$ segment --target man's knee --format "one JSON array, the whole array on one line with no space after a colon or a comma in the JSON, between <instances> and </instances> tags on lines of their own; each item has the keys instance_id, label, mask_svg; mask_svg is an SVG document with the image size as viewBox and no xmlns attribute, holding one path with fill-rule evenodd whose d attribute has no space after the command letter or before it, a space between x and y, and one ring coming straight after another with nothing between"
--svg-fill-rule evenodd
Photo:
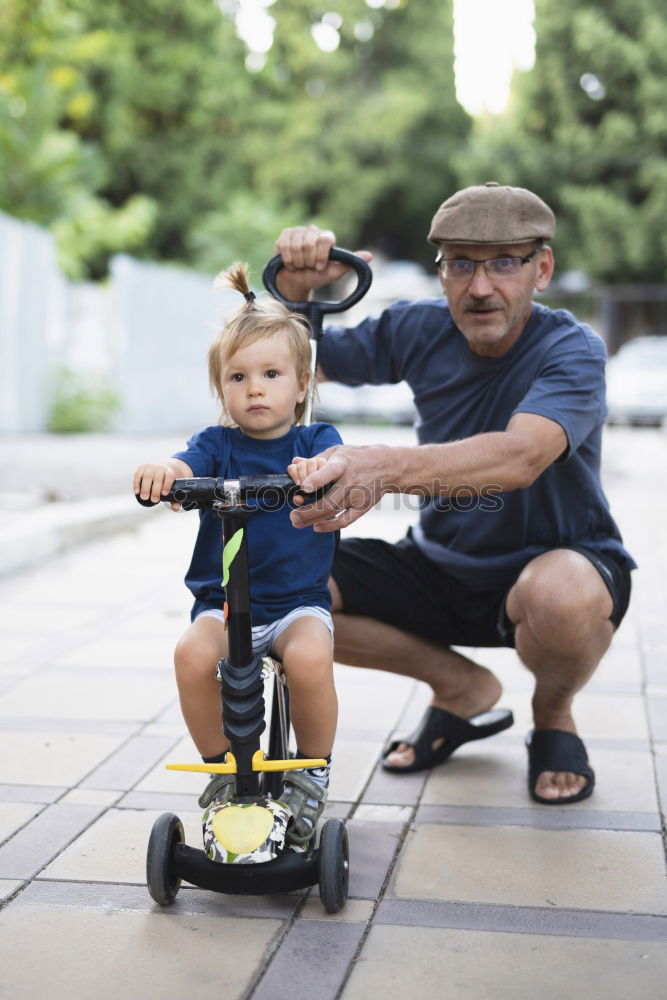
<instances>
[{"instance_id":1,"label":"man's knee","mask_svg":"<svg viewBox=\"0 0 667 1000\"><path fill-rule=\"evenodd\" d=\"M533 626L533 630L550 629L580 629L596 625L608 619L612 612L612 600L608 590L594 566L580 553L569 550L555 550L538 557L525 567L508 596L507 613L516 624L523 622Z\"/></svg>"}]
</instances>

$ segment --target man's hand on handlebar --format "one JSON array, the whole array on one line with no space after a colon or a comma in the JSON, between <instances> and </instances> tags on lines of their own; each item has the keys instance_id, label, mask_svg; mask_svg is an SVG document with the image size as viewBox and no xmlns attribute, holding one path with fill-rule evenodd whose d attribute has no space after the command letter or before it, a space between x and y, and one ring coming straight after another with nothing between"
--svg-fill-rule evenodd
<instances>
[{"instance_id":1,"label":"man's hand on handlebar","mask_svg":"<svg viewBox=\"0 0 667 1000\"><path fill-rule=\"evenodd\" d=\"M333 483L329 491L317 502L292 511L290 518L296 528L312 525L315 531L321 532L336 531L354 522L378 502L384 493L396 491L391 485L391 449L382 445L367 446L335 446L316 456L320 463L317 470L308 474L300 483L305 492L313 492L328 484ZM305 460L295 459L297 465ZM291 475L293 466L288 469Z\"/></svg>"},{"instance_id":2,"label":"man's hand on handlebar","mask_svg":"<svg viewBox=\"0 0 667 1000\"><path fill-rule=\"evenodd\" d=\"M275 252L282 256L284 267L279 273L275 283L282 295L294 302L307 301L311 291L338 280L351 270L343 264L329 260L329 252L335 245L335 234L330 230L321 230L314 225L285 228L276 241ZM372 259L372 254L367 251L357 251L355 255L368 262Z\"/></svg>"}]
</instances>

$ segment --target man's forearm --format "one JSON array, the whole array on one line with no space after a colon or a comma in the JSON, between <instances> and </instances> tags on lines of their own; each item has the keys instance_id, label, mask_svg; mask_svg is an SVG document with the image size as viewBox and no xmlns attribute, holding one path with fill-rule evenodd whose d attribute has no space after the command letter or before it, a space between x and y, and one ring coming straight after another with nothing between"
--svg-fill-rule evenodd
<instances>
[{"instance_id":1,"label":"man's forearm","mask_svg":"<svg viewBox=\"0 0 667 1000\"><path fill-rule=\"evenodd\" d=\"M387 448L382 473L382 492L420 493L426 495L447 495L457 488L468 487L478 493L493 487L507 491L530 485L541 470L523 440L508 432L490 432L455 442L408 447Z\"/></svg>"}]
</instances>

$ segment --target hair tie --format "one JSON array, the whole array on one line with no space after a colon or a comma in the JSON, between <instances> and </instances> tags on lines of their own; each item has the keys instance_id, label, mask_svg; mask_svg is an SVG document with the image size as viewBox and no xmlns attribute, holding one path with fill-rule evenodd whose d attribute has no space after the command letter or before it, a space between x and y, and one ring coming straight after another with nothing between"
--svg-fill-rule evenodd
<instances>
[{"instance_id":1,"label":"hair tie","mask_svg":"<svg viewBox=\"0 0 667 1000\"><path fill-rule=\"evenodd\" d=\"M253 302L256 298L256 294L252 291L248 291L243 293L247 303L249 304Z\"/></svg>"}]
</instances>

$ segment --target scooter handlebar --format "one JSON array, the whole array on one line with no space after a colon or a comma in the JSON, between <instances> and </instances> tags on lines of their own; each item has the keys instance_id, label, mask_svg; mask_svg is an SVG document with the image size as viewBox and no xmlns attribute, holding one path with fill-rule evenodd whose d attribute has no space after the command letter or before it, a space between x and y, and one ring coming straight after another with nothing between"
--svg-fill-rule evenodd
<instances>
[{"instance_id":1,"label":"scooter handlebar","mask_svg":"<svg viewBox=\"0 0 667 1000\"><path fill-rule=\"evenodd\" d=\"M306 503L316 502L328 491L329 485L313 493L305 493L288 475L256 475L254 476L241 476L237 479L228 479L221 477L199 477L175 480L169 492L161 498L162 502L181 503L186 510L212 508L215 503L230 505L238 504L250 499L258 499L266 501L292 501L296 495L301 495ZM135 494L137 500L140 505L147 507L158 506L151 499L143 500L139 495Z\"/></svg>"},{"instance_id":2,"label":"scooter handlebar","mask_svg":"<svg viewBox=\"0 0 667 1000\"><path fill-rule=\"evenodd\" d=\"M283 296L276 287L276 279L279 272L283 267L282 255L277 255L268 262L263 273L263 281L266 288L273 296L289 308L308 317L316 332L323 314L342 312L354 305L366 294L372 282L373 275L368 263L350 251L333 246L328 254L330 260L345 264L356 272L358 280L357 286L348 297L338 302L324 301L292 301Z\"/></svg>"}]
</instances>

